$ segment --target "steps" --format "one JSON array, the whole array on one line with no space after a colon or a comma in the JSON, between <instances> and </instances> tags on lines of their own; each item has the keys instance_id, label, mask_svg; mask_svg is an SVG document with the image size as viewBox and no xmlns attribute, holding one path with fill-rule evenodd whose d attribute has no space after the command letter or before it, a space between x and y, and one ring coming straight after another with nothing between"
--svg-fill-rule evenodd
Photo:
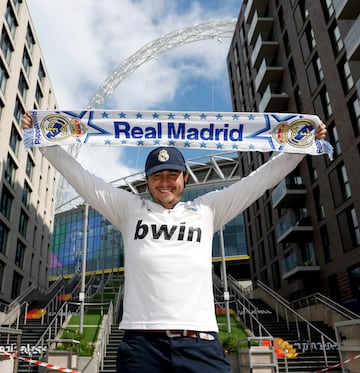
<instances>
[{"instance_id":1,"label":"steps","mask_svg":"<svg viewBox=\"0 0 360 373\"><path fill-rule=\"evenodd\" d=\"M299 354L296 358L278 358L279 372L312 372L326 368L328 366L336 365L339 361L339 354L336 346L326 340L325 345L327 357L327 363L326 363L323 350L320 333L315 330L310 330L310 339L306 322L291 322L287 323L286 320L277 320L275 312L265 303L259 299L248 299L257 309L257 315L260 322L264 327L274 338L279 337L293 345ZM334 330L321 321L311 322L319 330L335 341L336 339ZM341 368L331 369L331 373L342 372ZM257 328L253 331L256 336L260 336ZM246 325L250 328L252 326Z\"/></svg>"},{"instance_id":2,"label":"steps","mask_svg":"<svg viewBox=\"0 0 360 373\"><path fill-rule=\"evenodd\" d=\"M21 357L30 358L36 360L39 358L41 351L35 350L34 351L34 347L46 329L47 325L41 325L41 320L30 319L32 320L28 320L25 326L23 319L19 325L19 329L22 330L20 355ZM38 372L38 367L30 364L21 360L18 360L18 368L17 373L34 373ZM10 352L15 352L16 346L16 338L17 337L13 336L8 339L6 335L0 335L0 346L7 346L10 348Z\"/></svg>"},{"instance_id":3,"label":"steps","mask_svg":"<svg viewBox=\"0 0 360 373\"><path fill-rule=\"evenodd\" d=\"M117 325L112 325L111 328L111 333L109 336L109 342L106 349L106 354L104 360L104 364L103 369L99 369L99 373L115 373L116 371L116 357L118 348L124 334L124 331L119 329Z\"/></svg>"}]
</instances>

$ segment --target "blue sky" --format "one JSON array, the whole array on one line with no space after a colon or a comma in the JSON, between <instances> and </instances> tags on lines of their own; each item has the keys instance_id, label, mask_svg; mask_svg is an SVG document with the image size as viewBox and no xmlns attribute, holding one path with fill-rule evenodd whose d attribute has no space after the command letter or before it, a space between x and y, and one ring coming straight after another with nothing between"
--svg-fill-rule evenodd
<instances>
[{"instance_id":1,"label":"blue sky","mask_svg":"<svg viewBox=\"0 0 360 373\"><path fill-rule=\"evenodd\" d=\"M26 0L60 109L73 110L85 108L99 86L117 66L148 43L178 29L216 20L237 18L241 5L241 0L132 0L76 0L53 0L44 2L43 0ZM141 66L122 82L105 105L110 109L116 109L202 111L232 111L231 106L226 61L230 39L224 39L221 43L215 40L202 41L175 48ZM142 169L147 149L142 150L125 148L97 149L83 147L78 158L80 162L100 176L109 181L132 174ZM197 156L198 152L185 153L186 158ZM104 160L108 166L103 168Z\"/></svg>"}]
</instances>

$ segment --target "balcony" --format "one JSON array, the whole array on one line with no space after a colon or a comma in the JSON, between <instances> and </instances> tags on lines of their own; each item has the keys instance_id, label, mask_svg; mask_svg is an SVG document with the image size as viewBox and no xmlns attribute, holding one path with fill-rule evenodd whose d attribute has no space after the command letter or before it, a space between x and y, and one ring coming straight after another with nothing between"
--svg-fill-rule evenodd
<instances>
[{"instance_id":1,"label":"balcony","mask_svg":"<svg viewBox=\"0 0 360 373\"><path fill-rule=\"evenodd\" d=\"M288 104L289 96L284 90L282 84L281 86L273 84L269 84L266 89L260 101L259 106L259 112L275 112L286 111Z\"/></svg>"},{"instance_id":2,"label":"balcony","mask_svg":"<svg viewBox=\"0 0 360 373\"><path fill-rule=\"evenodd\" d=\"M349 60L353 60L358 61L360 60L360 15L356 20L347 34L344 39L345 48L347 52L347 56Z\"/></svg>"},{"instance_id":3,"label":"balcony","mask_svg":"<svg viewBox=\"0 0 360 373\"><path fill-rule=\"evenodd\" d=\"M282 262L282 279L284 280L292 277L293 279L314 274L318 274L320 271L320 267L316 264L314 251L311 243L308 243L301 248L295 244L294 248L291 252Z\"/></svg>"},{"instance_id":4,"label":"balcony","mask_svg":"<svg viewBox=\"0 0 360 373\"><path fill-rule=\"evenodd\" d=\"M267 5L268 7L267 1L261 0L248 0L247 4L246 5L244 16L245 23L249 23L251 22L255 12L258 11L265 12Z\"/></svg>"},{"instance_id":5,"label":"balcony","mask_svg":"<svg viewBox=\"0 0 360 373\"><path fill-rule=\"evenodd\" d=\"M338 19L354 19L358 16L359 12L359 0L333 0L333 4L335 9L336 17Z\"/></svg>"},{"instance_id":6,"label":"balcony","mask_svg":"<svg viewBox=\"0 0 360 373\"><path fill-rule=\"evenodd\" d=\"M255 87L256 91L260 93L264 92L268 85L272 83L277 83L281 82L282 76L284 70L283 67L272 65L268 65L268 64L265 58L264 58L262 62L259 70L256 76L255 81Z\"/></svg>"},{"instance_id":7,"label":"balcony","mask_svg":"<svg viewBox=\"0 0 360 373\"><path fill-rule=\"evenodd\" d=\"M262 61L265 57L268 57L272 58L274 57L277 50L279 44L277 41L271 40L264 40L265 36L261 34L258 37L256 42L252 53L251 58L252 67L256 69L258 69Z\"/></svg>"},{"instance_id":8,"label":"balcony","mask_svg":"<svg viewBox=\"0 0 360 373\"><path fill-rule=\"evenodd\" d=\"M291 211L284 216L280 222L276 227L277 241L278 243L287 242L302 242L311 240L313 232L313 228L311 224L311 219L309 215L296 216L295 211Z\"/></svg>"},{"instance_id":9,"label":"balcony","mask_svg":"<svg viewBox=\"0 0 360 373\"><path fill-rule=\"evenodd\" d=\"M272 192L272 202L273 208L297 208L304 207L307 193L307 191L301 177L297 176L298 177L288 177L282 180Z\"/></svg>"},{"instance_id":10,"label":"balcony","mask_svg":"<svg viewBox=\"0 0 360 373\"><path fill-rule=\"evenodd\" d=\"M254 15L253 19L249 28L248 35L248 42L250 45L254 45L258 37L261 33L270 33L273 27L274 19L271 17L263 16L259 14L260 13L256 11Z\"/></svg>"}]
</instances>

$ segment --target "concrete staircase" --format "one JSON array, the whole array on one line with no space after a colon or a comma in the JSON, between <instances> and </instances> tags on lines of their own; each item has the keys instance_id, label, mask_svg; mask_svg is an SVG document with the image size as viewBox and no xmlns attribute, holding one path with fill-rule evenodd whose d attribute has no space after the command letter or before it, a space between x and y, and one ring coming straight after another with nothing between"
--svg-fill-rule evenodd
<instances>
[{"instance_id":1,"label":"concrete staircase","mask_svg":"<svg viewBox=\"0 0 360 373\"><path fill-rule=\"evenodd\" d=\"M320 370L338 363L340 358L337 347L326 341L325 345L327 358L327 362L325 359L320 334L315 331L311 331L309 340L307 325L303 322L299 322L298 326L292 322L288 323L284 320L277 320L275 312L265 303L258 299L251 299L250 302L258 309L258 318L261 323L272 336L281 338L294 346L298 353L297 358L278 358L279 372L312 372ZM334 330L321 321L311 322L319 330L329 336L332 340L336 340ZM331 370L332 373L338 372L342 372L341 367ZM298 336L297 328L299 328L300 339ZM256 335L256 330L253 331Z\"/></svg>"},{"instance_id":2,"label":"concrete staircase","mask_svg":"<svg viewBox=\"0 0 360 373\"><path fill-rule=\"evenodd\" d=\"M42 326L41 324L41 320L35 319L27 320L25 326L23 318L19 325L19 329L22 330L20 356L26 358L30 358L36 361L39 357L41 352L42 351L34 350L34 347L48 326L45 322ZM11 337L4 335L0 335L0 346L6 346L9 350L9 352L15 352L16 348L16 336ZM38 366L29 364L29 363L19 359L18 362L18 368L17 373L34 373L38 372Z\"/></svg>"},{"instance_id":3,"label":"concrete staircase","mask_svg":"<svg viewBox=\"0 0 360 373\"><path fill-rule=\"evenodd\" d=\"M116 371L116 357L118 348L124 334L124 331L119 329L117 323L116 325L112 325L111 329L111 333L109 337L109 342L107 346L106 353L106 355L104 359L104 364L103 369L99 369L99 373L115 373Z\"/></svg>"}]
</instances>

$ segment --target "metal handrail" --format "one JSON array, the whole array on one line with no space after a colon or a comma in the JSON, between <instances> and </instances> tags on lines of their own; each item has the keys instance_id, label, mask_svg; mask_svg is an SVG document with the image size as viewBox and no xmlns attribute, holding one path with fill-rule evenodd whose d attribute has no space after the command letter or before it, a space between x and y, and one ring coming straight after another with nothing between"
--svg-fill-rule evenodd
<instances>
[{"instance_id":1,"label":"metal handrail","mask_svg":"<svg viewBox=\"0 0 360 373\"><path fill-rule=\"evenodd\" d=\"M307 328L308 337L310 344L310 351L312 351L311 334L311 329L317 332L321 337L321 341L323 349L325 363L328 364L328 359L326 350L325 345L325 340L329 341L329 342L338 347L338 343L331 338L298 313L292 308L288 301L287 301L274 291L266 285L260 281L257 281L257 285L266 293L274 298L276 307L276 311L278 314L277 306L278 304L282 305L285 309L285 314L288 327L289 328L288 312L293 315L295 321L298 334L298 337L300 337L299 333L299 319L306 324Z\"/></svg>"},{"instance_id":2,"label":"metal handrail","mask_svg":"<svg viewBox=\"0 0 360 373\"><path fill-rule=\"evenodd\" d=\"M51 340L52 335L55 337L62 326L66 317L68 316L68 302L64 302L64 303L57 312L56 314L46 329L43 333L34 347L33 351L41 351L40 356L40 360L41 358L47 350L47 349L44 348L45 344L45 338L47 338L47 340Z\"/></svg>"},{"instance_id":3,"label":"metal handrail","mask_svg":"<svg viewBox=\"0 0 360 373\"><path fill-rule=\"evenodd\" d=\"M25 324L26 322L26 316L28 308L28 304L25 300L22 304L18 305L18 307L13 306L11 310L7 313L7 317L0 323L0 326L5 325L9 325L13 324L16 319L16 329L19 329L20 318L22 309L25 308L24 314Z\"/></svg>"},{"instance_id":4,"label":"metal handrail","mask_svg":"<svg viewBox=\"0 0 360 373\"><path fill-rule=\"evenodd\" d=\"M321 303L325 305L343 317L349 320L360 319L360 315L356 314L356 313L346 308L320 293L314 293L314 294L304 297L292 302L291 304L294 308L298 308L312 305Z\"/></svg>"}]
</instances>

